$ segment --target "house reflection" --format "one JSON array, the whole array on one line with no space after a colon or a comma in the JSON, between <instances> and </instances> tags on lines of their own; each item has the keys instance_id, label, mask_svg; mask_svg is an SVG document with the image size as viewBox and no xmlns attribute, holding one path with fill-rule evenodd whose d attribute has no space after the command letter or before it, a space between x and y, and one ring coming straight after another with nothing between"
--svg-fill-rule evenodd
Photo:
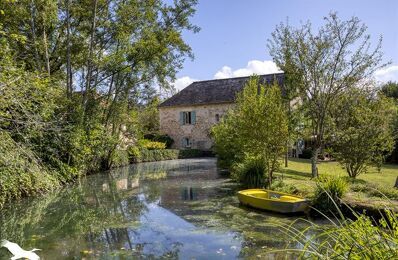
<instances>
[{"instance_id":1,"label":"house reflection","mask_svg":"<svg viewBox=\"0 0 398 260\"><path fill-rule=\"evenodd\" d=\"M181 199L184 200L197 200L198 198L198 193L196 189L191 187L183 187L181 191Z\"/></svg>"}]
</instances>

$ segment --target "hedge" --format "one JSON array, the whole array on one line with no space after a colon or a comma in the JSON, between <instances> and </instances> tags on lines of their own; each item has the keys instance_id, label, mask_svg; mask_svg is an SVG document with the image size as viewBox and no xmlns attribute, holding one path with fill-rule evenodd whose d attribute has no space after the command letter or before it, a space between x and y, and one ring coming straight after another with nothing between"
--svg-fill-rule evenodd
<instances>
[{"instance_id":1,"label":"hedge","mask_svg":"<svg viewBox=\"0 0 398 260\"><path fill-rule=\"evenodd\" d=\"M157 149L149 150L144 148L130 147L128 151L129 151L130 160L132 163L157 161L168 160L188 158L192 158L204 156L206 154L200 150L192 149L183 150L171 149Z\"/></svg>"}]
</instances>

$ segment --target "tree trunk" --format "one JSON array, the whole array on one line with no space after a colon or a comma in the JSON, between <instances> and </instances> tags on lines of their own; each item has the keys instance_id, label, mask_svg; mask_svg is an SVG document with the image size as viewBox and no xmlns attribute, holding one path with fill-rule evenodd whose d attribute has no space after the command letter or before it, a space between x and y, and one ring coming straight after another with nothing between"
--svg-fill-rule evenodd
<instances>
[{"instance_id":1,"label":"tree trunk","mask_svg":"<svg viewBox=\"0 0 398 260\"><path fill-rule=\"evenodd\" d=\"M273 171L269 171L268 178L268 183L269 181L268 186L269 184L268 188L270 189L272 184Z\"/></svg>"},{"instance_id":2,"label":"tree trunk","mask_svg":"<svg viewBox=\"0 0 398 260\"><path fill-rule=\"evenodd\" d=\"M311 170L312 178L318 177L318 170L317 166L318 156L320 152L320 147L315 147L313 150L313 152L311 160Z\"/></svg>"},{"instance_id":3,"label":"tree trunk","mask_svg":"<svg viewBox=\"0 0 398 260\"><path fill-rule=\"evenodd\" d=\"M68 99L69 98L71 98L73 90L72 85L73 84L72 77L71 58L71 53L70 34L70 0L66 0L66 5L67 33L67 86L66 91Z\"/></svg>"},{"instance_id":4,"label":"tree trunk","mask_svg":"<svg viewBox=\"0 0 398 260\"><path fill-rule=\"evenodd\" d=\"M32 38L32 43L34 47L33 49L34 49L35 60L38 72L39 71L41 71L41 64L38 51L37 49L36 40L36 34L35 19L34 21L35 15L35 10L34 1L32 0L31 3L30 7L31 15L31 19L30 19Z\"/></svg>"},{"instance_id":5,"label":"tree trunk","mask_svg":"<svg viewBox=\"0 0 398 260\"><path fill-rule=\"evenodd\" d=\"M398 188L398 177L397 175L396 181L394 187L397 188Z\"/></svg>"},{"instance_id":6,"label":"tree trunk","mask_svg":"<svg viewBox=\"0 0 398 260\"><path fill-rule=\"evenodd\" d=\"M288 163L289 149L289 144L287 141L286 146L285 161L285 167L287 168L288 167Z\"/></svg>"},{"instance_id":7,"label":"tree trunk","mask_svg":"<svg viewBox=\"0 0 398 260\"><path fill-rule=\"evenodd\" d=\"M43 27L43 38L45 51L46 67L47 72L50 77L51 72L50 69L49 55L48 48L47 37L45 25L45 21Z\"/></svg>"},{"instance_id":8,"label":"tree trunk","mask_svg":"<svg viewBox=\"0 0 398 260\"><path fill-rule=\"evenodd\" d=\"M89 55L87 64L87 68L86 83L85 90L83 94L83 105L84 103L86 107L87 105L87 95L91 88L90 86L91 84L91 79L93 70L92 66L93 66L92 62L93 56L94 41L95 35L96 21L97 11L97 7L98 1L94 0L93 14L91 28L91 32L89 48ZM86 111L87 107L85 110Z\"/></svg>"}]
</instances>

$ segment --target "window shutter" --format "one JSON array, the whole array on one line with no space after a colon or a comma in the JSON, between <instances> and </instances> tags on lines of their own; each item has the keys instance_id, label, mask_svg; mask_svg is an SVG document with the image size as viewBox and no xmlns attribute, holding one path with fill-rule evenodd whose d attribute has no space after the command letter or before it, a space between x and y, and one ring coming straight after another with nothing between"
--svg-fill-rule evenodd
<instances>
[{"instance_id":1,"label":"window shutter","mask_svg":"<svg viewBox=\"0 0 398 260\"><path fill-rule=\"evenodd\" d=\"M181 148L184 148L185 146L185 138L182 138L181 141Z\"/></svg>"},{"instance_id":2,"label":"window shutter","mask_svg":"<svg viewBox=\"0 0 398 260\"><path fill-rule=\"evenodd\" d=\"M196 123L196 111L192 111L191 114L191 123L194 124Z\"/></svg>"},{"instance_id":3,"label":"window shutter","mask_svg":"<svg viewBox=\"0 0 398 260\"><path fill-rule=\"evenodd\" d=\"M184 123L183 119L184 121L184 112L180 112L180 118L179 119L180 125L183 125Z\"/></svg>"}]
</instances>

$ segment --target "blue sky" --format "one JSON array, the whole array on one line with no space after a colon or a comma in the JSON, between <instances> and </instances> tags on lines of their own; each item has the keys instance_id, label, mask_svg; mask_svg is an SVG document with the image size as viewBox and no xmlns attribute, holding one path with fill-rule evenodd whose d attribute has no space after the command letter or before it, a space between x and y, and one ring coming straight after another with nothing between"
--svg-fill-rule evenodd
<instances>
[{"instance_id":1,"label":"blue sky","mask_svg":"<svg viewBox=\"0 0 398 260\"><path fill-rule=\"evenodd\" d=\"M196 34L188 32L184 34L184 38L192 48L195 56L194 61L186 60L183 69L177 74L176 88L181 89L195 80L204 80L216 78L250 75L254 72L258 74L272 72L276 69L268 52L266 45L276 25L288 18L291 26L299 26L301 22L310 21L315 28L323 24L323 18L331 11L336 11L341 19L348 19L353 16L360 18L368 27L368 33L372 36L372 40L376 43L379 36L383 35L383 51L385 55L385 61L393 62L389 67L377 73L376 78L381 81L392 80L398 80L398 0L317 0L199 0L196 15L191 19L193 23L201 27L201 31Z\"/></svg>"}]
</instances>

